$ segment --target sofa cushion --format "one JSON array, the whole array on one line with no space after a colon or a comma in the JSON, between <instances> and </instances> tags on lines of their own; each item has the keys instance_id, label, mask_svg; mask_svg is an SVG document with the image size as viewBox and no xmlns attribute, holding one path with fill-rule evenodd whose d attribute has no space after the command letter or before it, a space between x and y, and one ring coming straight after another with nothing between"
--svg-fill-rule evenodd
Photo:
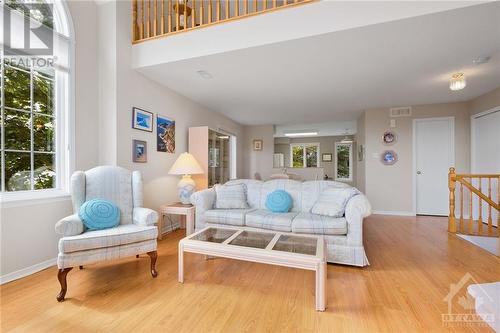
<instances>
[{"instance_id":1,"label":"sofa cushion","mask_svg":"<svg viewBox=\"0 0 500 333\"><path fill-rule=\"evenodd\" d=\"M320 234L327 235L347 235L347 222L344 217L336 218L322 215L318 215L310 213L300 213L293 219L292 226L292 231L295 233Z\"/></svg>"},{"instance_id":2,"label":"sofa cushion","mask_svg":"<svg viewBox=\"0 0 500 333\"><path fill-rule=\"evenodd\" d=\"M245 219L245 215L254 209L213 209L205 211L205 221L208 223L212 223L229 225L238 226L243 226Z\"/></svg>"},{"instance_id":3,"label":"sofa cushion","mask_svg":"<svg viewBox=\"0 0 500 333\"><path fill-rule=\"evenodd\" d=\"M357 189L353 187L348 188L329 188L321 192L317 202L312 206L311 213L320 215L324 215L334 217L343 217L347 203L353 196L359 193Z\"/></svg>"},{"instance_id":4,"label":"sofa cushion","mask_svg":"<svg viewBox=\"0 0 500 333\"><path fill-rule=\"evenodd\" d=\"M292 220L297 214L296 212L282 213L275 213L262 209L258 209L250 212L246 214L245 222L246 226L258 228L268 229L278 231L291 232Z\"/></svg>"},{"instance_id":5,"label":"sofa cushion","mask_svg":"<svg viewBox=\"0 0 500 333\"><path fill-rule=\"evenodd\" d=\"M244 209L248 207L246 196L246 189L244 184L232 184L228 185L215 185L216 197L215 208L220 209Z\"/></svg>"},{"instance_id":6,"label":"sofa cushion","mask_svg":"<svg viewBox=\"0 0 500 333\"><path fill-rule=\"evenodd\" d=\"M284 213L289 212L293 202L292 198L286 191L282 190L275 190L268 195L266 199L265 206L269 211L277 213Z\"/></svg>"},{"instance_id":7,"label":"sofa cushion","mask_svg":"<svg viewBox=\"0 0 500 333\"><path fill-rule=\"evenodd\" d=\"M135 243L155 239L158 234L158 230L156 226L140 226L133 224L129 224L127 225L120 225L114 228L91 231L87 231L79 235L74 236L64 237L59 240L59 253L65 253L111 247L121 245Z\"/></svg>"}]
</instances>

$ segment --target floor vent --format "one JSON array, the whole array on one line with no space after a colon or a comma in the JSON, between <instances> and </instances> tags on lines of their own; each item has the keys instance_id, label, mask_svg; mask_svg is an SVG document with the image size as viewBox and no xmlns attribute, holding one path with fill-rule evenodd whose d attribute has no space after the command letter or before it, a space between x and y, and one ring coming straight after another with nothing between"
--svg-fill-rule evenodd
<instances>
[{"instance_id":1,"label":"floor vent","mask_svg":"<svg viewBox=\"0 0 500 333\"><path fill-rule=\"evenodd\" d=\"M391 108L390 111L390 117L407 117L411 116L412 111L411 107L398 107L394 108Z\"/></svg>"}]
</instances>

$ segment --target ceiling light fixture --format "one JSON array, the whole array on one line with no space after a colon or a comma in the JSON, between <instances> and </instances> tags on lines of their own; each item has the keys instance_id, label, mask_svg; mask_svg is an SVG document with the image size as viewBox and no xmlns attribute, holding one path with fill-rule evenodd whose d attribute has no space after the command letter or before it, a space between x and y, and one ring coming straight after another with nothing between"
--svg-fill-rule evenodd
<instances>
[{"instance_id":1,"label":"ceiling light fixture","mask_svg":"<svg viewBox=\"0 0 500 333\"><path fill-rule=\"evenodd\" d=\"M490 56L482 56L473 60L473 64L477 66L483 64L488 63L491 58Z\"/></svg>"},{"instance_id":2,"label":"ceiling light fixture","mask_svg":"<svg viewBox=\"0 0 500 333\"><path fill-rule=\"evenodd\" d=\"M300 132L287 132L283 134L287 137L298 137L313 136L317 136L318 134L318 132L316 131L304 131Z\"/></svg>"},{"instance_id":3,"label":"ceiling light fixture","mask_svg":"<svg viewBox=\"0 0 500 333\"><path fill-rule=\"evenodd\" d=\"M450 80L450 87L449 85L450 90L455 91L460 90L466 87L466 81L465 74L463 73L456 73L454 74L453 74L451 79Z\"/></svg>"},{"instance_id":4,"label":"ceiling light fixture","mask_svg":"<svg viewBox=\"0 0 500 333\"><path fill-rule=\"evenodd\" d=\"M348 137L349 133L348 129L346 129L346 131L344 133L344 137L341 141L341 143L353 143L354 141L353 139Z\"/></svg>"},{"instance_id":5,"label":"ceiling light fixture","mask_svg":"<svg viewBox=\"0 0 500 333\"><path fill-rule=\"evenodd\" d=\"M213 77L210 73L204 70L198 70L196 73L201 77L204 79L212 79Z\"/></svg>"}]
</instances>

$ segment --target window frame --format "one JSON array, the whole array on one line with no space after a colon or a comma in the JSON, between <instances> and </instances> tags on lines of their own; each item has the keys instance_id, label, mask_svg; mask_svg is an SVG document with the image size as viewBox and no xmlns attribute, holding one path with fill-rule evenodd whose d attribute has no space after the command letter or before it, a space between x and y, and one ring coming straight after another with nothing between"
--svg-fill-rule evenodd
<instances>
[{"instance_id":1,"label":"window frame","mask_svg":"<svg viewBox=\"0 0 500 333\"><path fill-rule=\"evenodd\" d=\"M54 56L64 55L67 59L67 66L54 65L54 109L55 129L54 133L56 181L55 187L50 189L37 189L7 192L3 181L0 185L0 200L5 207L23 206L28 202L38 204L54 200L67 200L70 196L70 176L75 169L75 49L75 45L73 23L67 3L63 1L55 1L49 0L46 2L53 5L54 19L54 43L64 43L68 46L60 53L56 52L60 48L54 47ZM2 74L1 109L2 120L4 115L4 83ZM4 149L0 157L0 167L4 168ZM4 56L2 51L0 59L2 71L4 66L3 61ZM5 131L2 131L1 144L3 149ZM32 146L29 152L32 156L34 151ZM2 173L5 176L4 169Z\"/></svg>"},{"instance_id":2,"label":"window frame","mask_svg":"<svg viewBox=\"0 0 500 333\"><path fill-rule=\"evenodd\" d=\"M353 180L353 143L352 143L335 142L335 159L334 168L335 176L335 180L340 181L352 182ZM338 146L348 146L349 148L349 177L347 178L339 178L338 175Z\"/></svg>"},{"instance_id":3,"label":"window frame","mask_svg":"<svg viewBox=\"0 0 500 333\"><path fill-rule=\"evenodd\" d=\"M320 150L320 143L318 142L314 142L312 143L290 143L290 159L289 164L291 168L301 169L312 168L320 168L320 155L321 157ZM315 146L316 148L317 165L313 167L309 167L307 166L307 162L306 155L307 157L306 148L310 146ZM293 164L293 148L296 147L302 147L303 151L303 162L304 162L302 167L294 167Z\"/></svg>"}]
</instances>

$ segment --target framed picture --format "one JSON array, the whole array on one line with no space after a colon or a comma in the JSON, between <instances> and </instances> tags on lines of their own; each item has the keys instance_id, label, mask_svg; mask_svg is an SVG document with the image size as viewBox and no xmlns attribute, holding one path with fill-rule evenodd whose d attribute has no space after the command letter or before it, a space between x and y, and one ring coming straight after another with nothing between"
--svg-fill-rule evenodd
<instances>
[{"instance_id":1,"label":"framed picture","mask_svg":"<svg viewBox=\"0 0 500 333\"><path fill-rule=\"evenodd\" d=\"M362 146L361 143L358 147L358 161L363 161L365 152L365 148L363 144Z\"/></svg>"},{"instance_id":2,"label":"framed picture","mask_svg":"<svg viewBox=\"0 0 500 333\"><path fill-rule=\"evenodd\" d=\"M133 106L132 124L132 128L145 131L152 132L153 130L153 113L134 107Z\"/></svg>"},{"instance_id":3,"label":"framed picture","mask_svg":"<svg viewBox=\"0 0 500 333\"><path fill-rule=\"evenodd\" d=\"M323 153L322 156L322 162L332 162L333 158L332 159L332 154L330 153Z\"/></svg>"},{"instance_id":4,"label":"framed picture","mask_svg":"<svg viewBox=\"0 0 500 333\"><path fill-rule=\"evenodd\" d=\"M386 145L391 145L395 143L397 139L397 137L396 133L390 130L389 130L383 133L383 143Z\"/></svg>"},{"instance_id":5,"label":"framed picture","mask_svg":"<svg viewBox=\"0 0 500 333\"><path fill-rule=\"evenodd\" d=\"M257 140L253 140L253 150L256 151L262 151L263 149L263 140L261 139L255 139Z\"/></svg>"},{"instance_id":6,"label":"framed picture","mask_svg":"<svg viewBox=\"0 0 500 333\"><path fill-rule=\"evenodd\" d=\"M175 121L169 118L157 114L156 118L157 136L157 151L171 153L175 153Z\"/></svg>"},{"instance_id":7,"label":"framed picture","mask_svg":"<svg viewBox=\"0 0 500 333\"><path fill-rule=\"evenodd\" d=\"M381 156L381 162L385 165L393 165L397 162L398 158L397 153L392 150L387 150L383 152Z\"/></svg>"},{"instance_id":8,"label":"framed picture","mask_svg":"<svg viewBox=\"0 0 500 333\"><path fill-rule=\"evenodd\" d=\"M147 142L145 141L137 140L133 140L132 152L133 162L140 163L146 163L147 161Z\"/></svg>"}]
</instances>

